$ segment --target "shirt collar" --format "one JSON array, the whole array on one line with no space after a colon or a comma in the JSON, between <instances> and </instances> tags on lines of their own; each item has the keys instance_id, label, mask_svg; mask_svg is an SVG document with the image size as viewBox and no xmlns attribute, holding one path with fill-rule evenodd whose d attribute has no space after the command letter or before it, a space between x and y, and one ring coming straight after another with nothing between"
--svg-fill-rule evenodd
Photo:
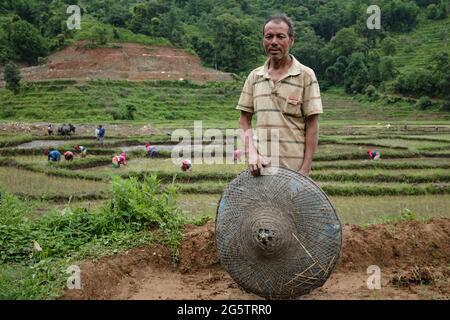
<instances>
[{"instance_id":1,"label":"shirt collar","mask_svg":"<svg viewBox=\"0 0 450 320\"><path fill-rule=\"evenodd\" d=\"M292 64L288 70L287 73L288 76L296 76L301 74L301 65L299 61L292 55L290 53L290 57L292 58ZM271 58L267 59L263 67L256 73L260 76L262 76L267 79L270 79L270 76L268 72L268 67L270 59Z\"/></svg>"}]
</instances>

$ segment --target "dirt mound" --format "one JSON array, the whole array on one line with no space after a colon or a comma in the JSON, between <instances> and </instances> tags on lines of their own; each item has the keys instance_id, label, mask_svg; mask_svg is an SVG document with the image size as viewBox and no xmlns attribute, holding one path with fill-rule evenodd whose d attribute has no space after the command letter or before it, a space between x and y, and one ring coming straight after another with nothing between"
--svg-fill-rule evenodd
<instances>
[{"instance_id":1,"label":"dirt mound","mask_svg":"<svg viewBox=\"0 0 450 320\"><path fill-rule=\"evenodd\" d=\"M372 265L377 265L380 267L401 267L407 265L441 265L450 262L450 219L436 218L426 223L422 223L418 221L404 222L399 222L394 224L372 225L366 228L355 226L345 226L343 232L343 247L341 261L337 268L344 269L355 269Z\"/></svg>"},{"instance_id":2,"label":"dirt mound","mask_svg":"<svg viewBox=\"0 0 450 320\"><path fill-rule=\"evenodd\" d=\"M159 245L146 248L133 249L117 255L103 257L97 261L85 261L79 264L82 280L82 290L67 290L62 299L103 299L111 297L120 293L122 288L125 284L132 285L136 283L131 279L143 276L139 273L149 265L151 265L155 268L170 268L171 254L167 248Z\"/></svg>"},{"instance_id":3,"label":"dirt mound","mask_svg":"<svg viewBox=\"0 0 450 320\"><path fill-rule=\"evenodd\" d=\"M345 226L343 232L343 252L337 268L325 285L301 299L448 299L450 294L449 266L450 260L450 219L432 219L426 223L416 221L382 225L373 225L366 228L354 226ZM84 262L80 264L83 290L67 290L62 299L261 299L243 291L220 266L215 249L214 236L214 223L210 222L201 227L188 226L185 231L180 251L180 260L177 268L172 264L170 254L164 247L158 246L132 250L112 257L105 257L96 262ZM381 290L368 290L367 283L368 275L366 271L369 265L377 265L382 269Z\"/></svg>"},{"instance_id":4,"label":"dirt mound","mask_svg":"<svg viewBox=\"0 0 450 320\"><path fill-rule=\"evenodd\" d=\"M183 79L200 82L215 81L227 81L232 79L230 74L225 73L203 67L199 58L181 49L157 46L148 46L132 43L123 43L104 48L86 48L86 42L77 42L49 56L46 64L21 69L23 80L34 81L56 79L70 79L83 80L100 79L123 80L176 80Z\"/></svg>"},{"instance_id":5,"label":"dirt mound","mask_svg":"<svg viewBox=\"0 0 450 320\"><path fill-rule=\"evenodd\" d=\"M441 218L432 220L425 224L418 221L406 222L399 222L394 224L372 225L366 228L352 225L345 225L343 229L343 245L342 254L337 270L357 270L361 268L366 268L371 265L376 265L380 267L399 267L411 265L440 265L450 262L450 219ZM213 221L199 228L192 228L185 233L180 252L180 271L185 272L196 271L215 264L220 263L215 250L214 237L215 232Z\"/></svg>"},{"instance_id":6,"label":"dirt mound","mask_svg":"<svg viewBox=\"0 0 450 320\"><path fill-rule=\"evenodd\" d=\"M182 273L191 273L219 263L219 259L215 249L215 231L214 222L209 222L201 227L188 226L185 230L180 250L180 259L179 268Z\"/></svg>"}]
</instances>

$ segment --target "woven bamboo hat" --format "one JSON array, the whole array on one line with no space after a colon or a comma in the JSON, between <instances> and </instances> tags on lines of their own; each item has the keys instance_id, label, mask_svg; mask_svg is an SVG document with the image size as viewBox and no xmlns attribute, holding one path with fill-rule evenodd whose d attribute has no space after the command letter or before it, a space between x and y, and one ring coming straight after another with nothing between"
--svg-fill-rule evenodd
<instances>
[{"instance_id":1,"label":"woven bamboo hat","mask_svg":"<svg viewBox=\"0 0 450 320\"><path fill-rule=\"evenodd\" d=\"M333 271L340 256L342 241L341 224L335 210L323 190L307 177L285 168L273 168L271 173L254 178L248 170L242 173L228 185L222 196L217 210L216 225L216 247L222 266L238 284L248 291L269 299L292 299L308 293L314 289L323 285Z\"/></svg>"}]
</instances>

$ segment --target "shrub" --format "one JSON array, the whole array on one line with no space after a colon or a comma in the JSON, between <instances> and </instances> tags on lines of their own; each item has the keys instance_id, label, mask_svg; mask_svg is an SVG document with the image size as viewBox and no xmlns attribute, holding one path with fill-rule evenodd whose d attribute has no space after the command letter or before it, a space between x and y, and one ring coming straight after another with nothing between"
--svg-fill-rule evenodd
<instances>
[{"instance_id":1,"label":"shrub","mask_svg":"<svg viewBox=\"0 0 450 320\"><path fill-rule=\"evenodd\" d=\"M373 85L368 85L365 90L365 94L371 99L369 100L376 100L379 96L377 90Z\"/></svg>"},{"instance_id":2,"label":"shrub","mask_svg":"<svg viewBox=\"0 0 450 320\"><path fill-rule=\"evenodd\" d=\"M433 104L429 97L427 96L423 96L417 101L416 106L419 108L423 110L430 108Z\"/></svg>"}]
</instances>

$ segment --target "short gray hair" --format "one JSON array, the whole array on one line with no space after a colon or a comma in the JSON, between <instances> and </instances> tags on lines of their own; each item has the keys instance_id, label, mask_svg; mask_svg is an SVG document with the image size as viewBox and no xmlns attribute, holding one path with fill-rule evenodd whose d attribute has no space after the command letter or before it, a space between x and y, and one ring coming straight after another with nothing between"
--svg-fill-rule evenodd
<instances>
[{"instance_id":1,"label":"short gray hair","mask_svg":"<svg viewBox=\"0 0 450 320\"><path fill-rule=\"evenodd\" d=\"M263 33L264 35L265 27L269 22L274 21L280 21L285 22L288 26L288 36L291 37L295 36L294 24L293 22L286 14L282 13L283 14L277 14L269 16L266 20L263 27Z\"/></svg>"}]
</instances>

